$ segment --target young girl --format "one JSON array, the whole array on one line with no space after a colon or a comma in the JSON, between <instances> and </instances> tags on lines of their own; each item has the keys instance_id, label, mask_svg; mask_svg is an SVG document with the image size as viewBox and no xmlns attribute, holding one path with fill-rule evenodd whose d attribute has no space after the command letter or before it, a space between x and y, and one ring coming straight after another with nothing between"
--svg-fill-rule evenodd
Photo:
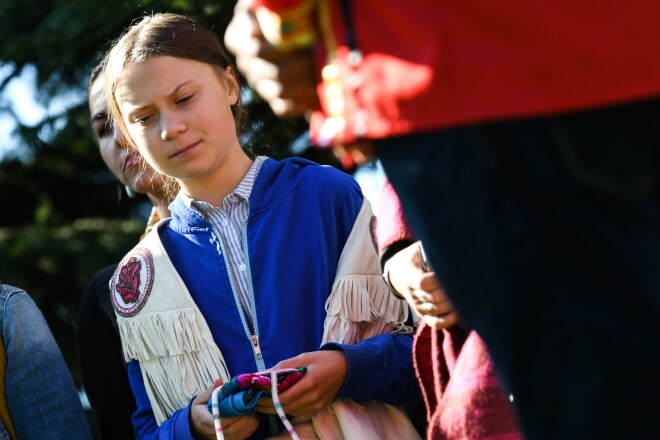
<instances>
[{"instance_id":1,"label":"young girl","mask_svg":"<svg viewBox=\"0 0 660 440\"><path fill-rule=\"evenodd\" d=\"M115 43L107 58L105 81L109 112L125 136L157 171L176 179L182 189L170 207L173 218L162 222L121 262L110 284L132 387L138 408L133 418L138 438L213 438L215 434L207 403L214 380L274 367L308 367L304 378L279 396L286 414L305 417L323 409L335 399L376 400L397 405L420 397L412 368L410 335L396 333L409 316L405 302L391 295L380 274L373 232L374 218L354 179L339 171L296 158L278 162L261 156L253 160L239 146L236 127L240 109L240 91L236 73L214 34L193 20L175 14L158 14L143 18ZM262 398L257 407L258 415L221 420L226 438L264 438L279 432L273 404Z\"/></svg>"}]
</instances>

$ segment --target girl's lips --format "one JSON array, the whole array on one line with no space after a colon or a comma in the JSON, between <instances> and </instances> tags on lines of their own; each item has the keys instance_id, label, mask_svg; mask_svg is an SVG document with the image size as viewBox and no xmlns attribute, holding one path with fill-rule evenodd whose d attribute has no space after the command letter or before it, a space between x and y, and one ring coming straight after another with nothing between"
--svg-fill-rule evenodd
<instances>
[{"instance_id":1,"label":"girl's lips","mask_svg":"<svg viewBox=\"0 0 660 440\"><path fill-rule=\"evenodd\" d=\"M184 156L184 155L195 147L201 142L197 141L187 146L170 156L171 158L180 157Z\"/></svg>"}]
</instances>

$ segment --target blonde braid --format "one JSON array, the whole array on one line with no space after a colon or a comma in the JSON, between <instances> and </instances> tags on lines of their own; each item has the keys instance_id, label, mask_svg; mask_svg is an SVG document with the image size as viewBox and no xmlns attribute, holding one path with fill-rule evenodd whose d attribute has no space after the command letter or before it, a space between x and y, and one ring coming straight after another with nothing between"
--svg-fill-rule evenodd
<instances>
[{"instance_id":1,"label":"blonde braid","mask_svg":"<svg viewBox=\"0 0 660 440\"><path fill-rule=\"evenodd\" d=\"M161 220L157 212L156 207L153 207L151 212L144 232L140 238L141 241L153 228L153 226Z\"/></svg>"}]
</instances>

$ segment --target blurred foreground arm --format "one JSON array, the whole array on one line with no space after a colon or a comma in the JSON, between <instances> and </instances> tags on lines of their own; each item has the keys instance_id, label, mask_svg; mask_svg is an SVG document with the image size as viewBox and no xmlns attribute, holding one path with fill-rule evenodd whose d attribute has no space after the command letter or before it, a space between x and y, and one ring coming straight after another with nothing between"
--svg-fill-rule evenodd
<instances>
[{"instance_id":1,"label":"blurred foreground arm","mask_svg":"<svg viewBox=\"0 0 660 440\"><path fill-rule=\"evenodd\" d=\"M316 82L314 70L314 59L311 47L295 47L276 46L267 40L254 11L250 8L252 1L238 0L233 17L229 24L224 37L226 47L236 58L237 67L248 83L269 105L277 116L300 116L319 108L319 101L316 92Z\"/></svg>"}]
</instances>

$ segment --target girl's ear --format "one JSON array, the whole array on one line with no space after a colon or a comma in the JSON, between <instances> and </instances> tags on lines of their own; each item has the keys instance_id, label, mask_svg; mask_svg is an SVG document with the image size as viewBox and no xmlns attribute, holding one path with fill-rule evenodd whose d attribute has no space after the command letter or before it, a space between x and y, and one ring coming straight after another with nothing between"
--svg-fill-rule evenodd
<instances>
[{"instance_id":1,"label":"girl's ear","mask_svg":"<svg viewBox=\"0 0 660 440\"><path fill-rule=\"evenodd\" d=\"M228 99L231 106L235 105L238 101L240 91L236 74L231 66L227 66L222 75L224 83L228 93Z\"/></svg>"}]
</instances>

